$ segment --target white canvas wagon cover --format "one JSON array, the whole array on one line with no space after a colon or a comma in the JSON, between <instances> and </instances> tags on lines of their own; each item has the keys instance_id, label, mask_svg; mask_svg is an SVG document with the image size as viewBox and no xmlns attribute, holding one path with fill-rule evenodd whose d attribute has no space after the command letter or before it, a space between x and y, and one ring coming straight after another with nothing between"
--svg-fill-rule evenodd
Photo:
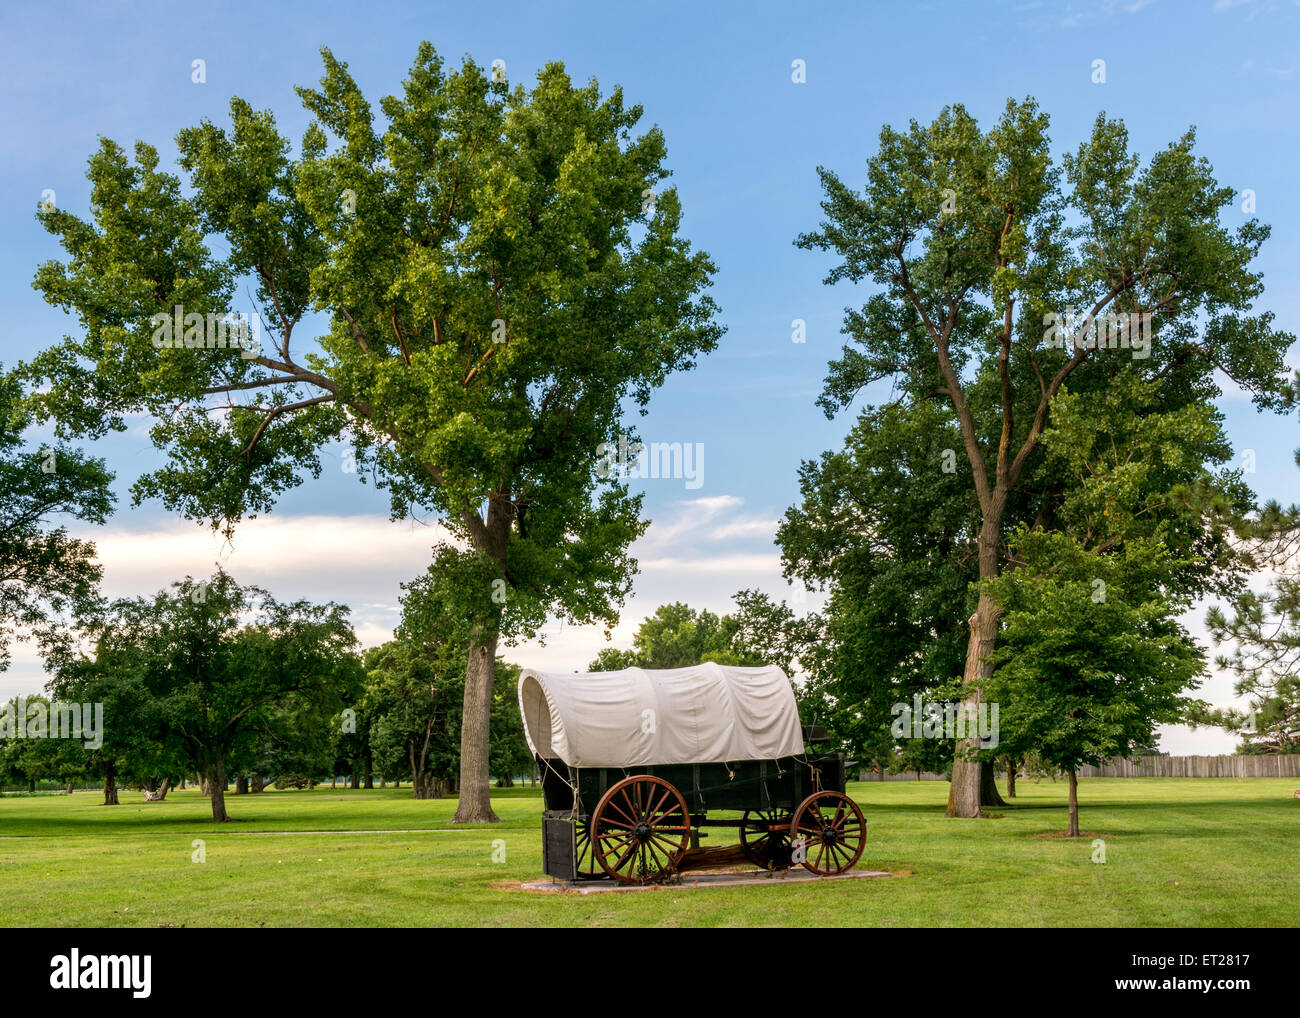
<instances>
[{"instance_id":1,"label":"white canvas wagon cover","mask_svg":"<svg viewBox=\"0 0 1300 1018\"><path fill-rule=\"evenodd\" d=\"M631 668L613 672L553 673L524 670L519 677L518 693L527 740L534 752L544 759L558 758L572 767L626 767L771 759L804 753L801 725L791 683L779 666L737 667L708 663L685 668L658 670Z\"/></svg>"}]
</instances>

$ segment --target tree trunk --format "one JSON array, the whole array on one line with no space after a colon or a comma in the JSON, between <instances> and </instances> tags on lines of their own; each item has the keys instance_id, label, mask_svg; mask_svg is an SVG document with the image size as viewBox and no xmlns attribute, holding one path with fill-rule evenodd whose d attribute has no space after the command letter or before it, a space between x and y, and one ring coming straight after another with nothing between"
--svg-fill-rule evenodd
<instances>
[{"instance_id":1,"label":"tree trunk","mask_svg":"<svg viewBox=\"0 0 1300 1018\"><path fill-rule=\"evenodd\" d=\"M182 777L180 782L180 786L179 786L181 790L185 790L186 786L186 778Z\"/></svg>"},{"instance_id":2,"label":"tree trunk","mask_svg":"<svg viewBox=\"0 0 1300 1018\"><path fill-rule=\"evenodd\" d=\"M379 788L383 789L387 787L386 783L386 779L382 776L380 777Z\"/></svg>"},{"instance_id":3,"label":"tree trunk","mask_svg":"<svg viewBox=\"0 0 1300 1018\"><path fill-rule=\"evenodd\" d=\"M255 774L251 779L250 786L251 793L262 793L265 788L265 779L263 775L259 774Z\"/></svg>"},{"instance_id":4,"label":"tree trunk","mask_svg":"<svg viewBox=\"0 0 1300 1018\"><path fill-rule=\"evenodd\" d=\"M34 794L36 790L36 784L35 779L29 778L28 785L28 790L29 794Z\"/></svg>"},{"instance_id":5,"label":"tree trunk","mask_svg":"<svg viewBox=\"0 0 1300 1018\"><path fill-rule=\"evenodd\" d=\"M170 786L170 777L163 779L159 787L156 792L154 801L159 802L164 801Z\"/></svg>"},{"instance_id":6,"label":"tree trunk","mask_svg":"<svg viewBox=\"0 0 1300 1018\"><path fill-rule=\"evenodd\" d=\"M354 770L350 777L349 787L352 789L360 789L360 774Z\"/></svg>"},{"instance_id":7,"label":"tree trunk","mask_svg":"<svg viewBox=\"0 0 1300 1018\"><path fill-rule=\"evenodd\" d=\"M363 785L364 788L370 790L374 789L372 759L368 746L364 752L363 761L363 774L364 772Z\"/></svg>"},{"instance_id":8,"label":"tree trunk","mask_svg":"<svg viewBox=\"0 0 1300 1018\"><path fill-rule=\"evenodd\" d=\"M1079 837L1077 786L1077 777L1075 769L1071 769L1068 773L1068 785L1069 789L1068 800L1068 824L1067 837Z\"/></svg>"},{"instance_id":9,"label":"tree trunk","mask_svg":"<svg viewBox=\"0 0 1300 1018\"><path fill-rule=\"evenodd\" d=\"M226 811L225 802L225 795L227 782L224 759L222 755L214 753L208 763L204 778L210 793L213 822L225 822L230 819Z\"/></svg>"},{"instance_id":10,"label":"tree trunk","mask_svg":"<svg viewBox=\"0 0 1300 1018\"><path fill-rule=\"evenodd\" d=\"M332 775L331 782L331 788L336 790L337 786L337 777Z\"/></svg>"},{"instance_id":11,"label":"tree trunk","mask_svg":"<svg viewBox=\"0 0 1300 1018\"><path fill-rule=\"evenodd\" d=\"M976 610L968 620L970 633L963 679L964 698L961 705L967 719L976 719L984 685L992 670L991 655L993 651L998 627L998 611L991 597L981 591ZM994 786L987 804L984 798L992 781L984 777L985 766L968 756L981 748L979 737L975 736L958 741L956 747L946 816L972 818L980 817L982 805L1001 803ZM979 534L981 578L996 576L998 527L986 523Z\"/></svg>"},{"instance_id":12,"label":"tree trunk","mask_svg":"<svg viewBox=\"0 0 1300 1018\"><path fill-rule=\"evenodd\" d=\"M490 715L493 686L497 634L493 632L485 636L480 634L472 643L469 654L463 704L459 790L459 804L451 823L497 823L499 819L492 809L490 799L491 782L489 752Z\"/></svg>"},{"instance_id":13,"label":"tree trunk","mask_svg":"<svg viewBox=\"0 0 1300 1018\"><path fill-rule=\"evenodd\" d=\"M104 776L104 805L118 805L119 803L116 781L115 769L110 766L105 769Z\"/></svg>"},{"instance_id":14,"label":"tree trunk","mask_svg":"<svg viewBox=\"0 0 1300 1018\"><path fill-rule=\"evenodd\" d=\"M1015 760L1009 760L1007 764L1007 798L1016 798L1016 791L1015 786L1017 765Z\"/></svg>"},{"instance_id":15,"label":"tree trunk","mask_svg":"<svg viewBox=\"0 0 1300 1018\"><path fill-rule=\"evenodd\" d=\"M235 794L248 794L249 790L249 782L247 776L241 774L237 776L236 781Z\"/></svg>"},{"instance_id":16,"label":"tree trunk","mask_svg":"<svg viewBox=\"0 0 1300 1018\"><path fill-rule=\"evenodd\" d=\"M981 806L1007 806L997 789L995 777L995 765L991 762L981 762Z\"/></svg>"},{"instance_id":17,"label":"tree trunk","mask_svg":"<svg viewBox=\"0 0 1300 1018\"><path fill-rule=\"evenodd\" d=\"M444 795L444 786L442 781L429 775L421 774L413 780L414 798L418 800L438 799Z\"/></svg>"},{"instance_id":18,"label":"tree trunk","mask_svg":"<svg viewBox=\"0 0 1300 1018\"><path fill-rule=\"evenodd\" d=\"M69 781L66 786L66 794L72 795L74 791L73 782Z\"/></svg>"}]
</instances>

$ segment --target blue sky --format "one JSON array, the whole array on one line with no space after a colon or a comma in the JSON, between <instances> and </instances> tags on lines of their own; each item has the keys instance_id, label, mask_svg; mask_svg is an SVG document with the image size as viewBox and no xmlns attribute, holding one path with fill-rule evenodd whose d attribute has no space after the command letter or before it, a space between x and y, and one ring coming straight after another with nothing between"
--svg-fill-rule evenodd
<instances>
[{"instance_id":1,"label":"blue sky","mask_svg":"<svg viewBox=\"0 0 1300 1018\"><path fill-rule=\"evenodd\" d=\"M47 188L60 206L82 212L87 204L86 160L102 134L124 144L147 139L169 160L176 131L207 117L223 123L231 94L274 111L281 129L297 140L307 119L291 88L318 80L322 44L344 59L371 101L397 90L423 38L453 63L467 53L484 66L503 59L511 81L530 80L544 62L562 60L575 80L619 85L666 134L673 177L685 209L685 232L719 266L714 297L727 331L719 349L693 372L670 379L638 427L644 439L703 444L703 486L667 479L644 481L652 527L637 550L643 569L615 639L625 643L636 622L662 601L678 599L722 611L742 586L785 592L772 535L777 519L796 498L798 463L840 443L852 415L828 421L814 405L828 361L839 351L842 308L862 301L865 290L821 285L829 257L795 249L793 238L819 221L818 164L857 182L882 124L931 119L944 104L960 101L985 124L1009 98L1033 95L1050 115L1056 152L1075 148L1100 110L1127 121L1134 147L1146 157L1196 124L1199 149L1227 185L1256 192L1257 214L1275 230L1258 263L1266 278L1266 306L1289 331L1300 330L1300 198L1294 185L1300 59L1300 6L1279 0L1160 0L826 5L760 3L613 5L603 3L174 5L143 3L9 5L0 18L0 292L9 323L0 342L0 360L11 365L72 328L29 285L37 264L60 253L32 215ZM435 534L427 525L387 522L387 500L337 467L288 496L271 516L243 528L232 549L154 505L131 510L124 488L156 460L140 423L130 433L101 443L124 493L113 525L97 534L110 594L150 592L186 571L209 572L219 558L240 580L264 582L281 595L338 599L352 605L367 642L382 640L394 620L398 584L424 570ZM1262 497L1300 502L1295 420L1258 416L1246 400L1230 395L1221 403L1235 447L1255 451L1258 472L1249 477ZM546 645L509 649L514 659L553 668L583 668L603 642L602 633L555 626ZM42 681L38 660L19 646L0 695L35 689ZM1221 734L1172 732L1164 744L1173 751L1218 751L1231 745ZM1230 683L1219 677L1204 692L1218 703L1231 699ZM790 342L795 317L807 322L807 342ZM194 59L206 61L206 83L190 81ZM793 60L805 61L806 83L791 82ZM1106 83L1091 81L1096 59L1106 61Z\"/></svg>"}]
</instances>

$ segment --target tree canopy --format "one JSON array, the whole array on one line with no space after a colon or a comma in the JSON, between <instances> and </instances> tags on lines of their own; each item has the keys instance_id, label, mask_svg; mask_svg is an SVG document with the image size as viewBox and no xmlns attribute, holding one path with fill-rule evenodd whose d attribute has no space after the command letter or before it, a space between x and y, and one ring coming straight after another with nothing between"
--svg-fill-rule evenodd
<instances>
[{"instance_id":1,"label":"tree canopy","mask_svg":"<svg viewBox=\"0 0 1300 1018\"><path fill-rule=\"evenodd\" d=\"M1235 192L1217 181L1206 158L1196 155L1193 129L1144 162L1131 148L1124 123L1099 114L1088 138L1054 164L1045 114L1028 98L1009 102L995 125L984 131L960 104L945 108L931 124L882 129L860 193L821 167L824 221L796 243L837 257L825 281L872 284L864 304L847 312L843 329L853 342L831 366L820 403L830 416L889 382L887 401L865 405L851 445L864 447L867 471L899 474L875 459L863 430L937 418L954 444L929 448L930 462L911 461L903 468L920 495L918 514L937 504L932 487L947 487L956 518L916 521L940 542L946 533L958 538L950 556L985 582L1003 573L1009 532L1022 524L1051 530L1075 481L1044 466L1044 439L1064 396L1103 393L1113 385L1144 384L1146 404L1164 413L1212 402L1220 393L1217 371L1236 381L1262 410L1283 410L1295 392L1284 374L1283 356L1294 339L1251 306L1263 292L1262 275L1250 267L1270 229L1253 217L1226 226ZM1231 555L1225 535L1241 517L1240 489L1213 492L1203 483L1182 501L1194 516L1202 560L1189 566L1205 585L1220 579ZM990 585L969 587L962 681L966 705L975 706L992 671L1000 614ZM970 740L955 760L949 814L978 817L991 772L965 757L979 748ZM831 509L852 521L855 542L879 556L883 543L870 529L880 514L848 498ZM787 531L787 558L796 572L825 570L826 553L795 535L796 515ZM882 553L917 566L936 546L928 542ZM805 469L805 494L820 491L820 473L841 468L834 460ZM1199 444L1210 467L1226 458L1226 442ZM1088 422L1093 432L1106 432L1110 420L1097 415ZM945 626L932 634L940 642L953 632ZM908 613L924 624L923 610Z\"/></svg>"},{"instance_id":2,"label":"tree canopy","mask_svg":"<svg viewBox=\"0 0 1300 1018\"><path fill-rule=\"evenodd\" d=\"M465 684L460 821L488 820L488 717L497 636L532 633L550 613L577 622L613 621L634 569L626 549L643 528L639 502L618 479L593 475L597 446L620 431L625 404L644 409L654 389L714 347L721 332L707 295L714 266L680 235L681 205L667 178L665 139L657 127L632 135L643 113L616 88L603 98L595 82L576 88L559 62L545 65L531 88L497 82L469 59L453 70L424 42L399 94L382 98L377 115L342 62L326 49L321 85L296 91L313 118L295 151L270 114L233 98L228 129L206 121L176 135L185 182L165 169L155 146L139 141L132 156L107 138L90 160L90 217L49 207L38 214L68 255L41 267L34 283L49 302L78 316L82 331L35 357L26 370L43 385L33 405L64 434L95 436L125 427L126 414L147 413L166 464L135 481L134 498L157 497L170 509L230 532L243 516L269 510L284 491L321 472L325 447L344 441L358 474L388 489L395 518L427 512L441 518L455 538L442 552L463 557L460 613L476 620ZM219 332L249 282L266 336L233 344Z\"/></svg>"}]
</instances>

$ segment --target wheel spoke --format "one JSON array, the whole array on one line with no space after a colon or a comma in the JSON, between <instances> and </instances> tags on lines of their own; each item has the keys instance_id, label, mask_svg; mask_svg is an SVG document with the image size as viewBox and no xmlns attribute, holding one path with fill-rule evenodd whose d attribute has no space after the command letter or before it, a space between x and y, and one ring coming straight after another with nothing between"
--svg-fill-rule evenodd
<instances>
[{"instance_id":1,"label":"wheel spoke","mask_svg":"<svg viewBox=\"0 0 1300 1018\"><path fill-rule=\"evenodd\" d=\"M657 836L653 836L650 840L649 844L651 844L661 852L665 853L668 858L674 857L679 850L679 845L661 837Z\"/></svg>"},{"instance_id":2,"label":"wheel spoke","mask_svg":"<svg viewBox=\"0 0 1300 1018\"><path fill-rule=\"evenodd\" d=\"M664 804L672 794L672 789L668 787L660 798L648 812L647 816L652 817L658 814Z\"/></svg>"},{"instance_id":3,"label":"wheel spoke","mask_svg":"<svg viewBox=\"0 0 1300 1018\"><path fill-rule=\"evenodd\" d=\"M680 815L680 811L674 806L664 813L652 815L648 821L651 826L662 828L668 826L665 822L671 819L676 819L679 824L686 820L685 816ZM675 818L674 814L679 814Z\"/></svg>"},{"instance_id":4,"label":"wheel spoke","mask_svg":"<svg viewBox=\"0 0 1300 1018\"><path fill-rule=\"evenodd\" d=\"M635 843L635 839L629 835L607 839L602 838L597 844L599 852L603 855L620 852L627 846Z\"/></svg>"},{"instance_id":5,"label":"wheel spoke","mask_svg":"<svg viewBox=\"0 0 1300 1018\"><path fill-rule=\"evenodd\" d=\"M627 851L622 854L611 867L614 871L621 871L628 860L634 853L637 846L635 842L631 842L627 847Z\"/></svg>"}]
</instances>

